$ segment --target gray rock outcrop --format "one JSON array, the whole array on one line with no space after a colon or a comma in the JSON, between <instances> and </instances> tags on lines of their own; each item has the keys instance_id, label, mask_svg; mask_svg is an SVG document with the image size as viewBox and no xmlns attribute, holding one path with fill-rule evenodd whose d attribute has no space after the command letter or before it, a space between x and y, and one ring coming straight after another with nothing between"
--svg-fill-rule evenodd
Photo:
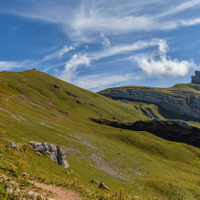
<instances>
[{"instance_id":1,"label":"gray rock outcrop","mask_svg":"<svg viewBox=\"0 0 200 200\"><path fill-rule=\"evenodd\" d=\"M98 184L100 189L103 189L110 190L105 184L101 182L101 183L97 180L92 180L92 183Z\"/></svg>"},{"instance_id":2,"label":"gray rock outcrop","mask_svg":"<svg viewBox=\"0 0 200 200\"><path fill-rule=\"evenodd\" d=\"M100 183L99 186L100 190L101 189L111 190L103 183Z\"/></svg>"},{"instance_id":3,"label":"gray rock outcrop","mask_svg":"<svg viewBox=\"0 0 200 200\"><path fill-rule=\"evenodd\" d=\"M47 142L43 143L40 143L32 141L28 143L30 145L36 150L41 153L45 153L48 156L54 161L55 161L61 166L65 168L70 168L70 167L66 159L65 155L65 151L58 146L54 145L55 144L45 143Z\"/></svg>"},{"instance_id":4,"label":"gray rock outcrop","mask_svg":"<svg viewBox=\"0 0 200 200\"><path fill-rule=\"evenodd\" d=\"M66 91L67 94L72 97L77 98L77 96L72 93Z\"/></svg>"},{"instance_id":5,"label":"gray rock outcrop","mask_svg":"<svg viewBox=\"0 0 200 200\"><path fill-rule=\"evenodd\" d=\"M147 87L130 87L112 88L104 90L99 92L99 94L116 99L123 99L133 101L138 101L156 104L157 105L163 108L167 111L173 112L176 113L181 116L187 116L192 117L198 119L200 119L200 92L199 94L200 87L197 85L190 85L190 87L198 91L196 92L192 91L178 90L170 90L167 92L153 88Z\"/></svg>"},{"instance_id":6,"label":"gray rock outcrop","mask_svg":"<svg viewBox=\"0 0 200 200\"><path fill-rule=\"evenodd\" d=\"M18 151L19 150L19 146L14 144L13 142L8 145L8 146L12 148L14 148Z\"/></svg>"},{"instance_id":7,"label":"gray rock outcrop","mask_svg":"<svg viewBox=\"0 0 200 200\"><path fill-rule=\"evenodd\" d=\"M60 89L60 87L55 84L54 85L54 86L56 89Z\"/></svg>"},{"instance_id":8,"label":"gray rock outcrop","mask_svg":"<svg viewBox=\"0 0 200 200\"><path fill-rule=\"evenodd\" d=\"M98 184L99 186L100 182L97 180L92 180L92 183Z\"/></svg>"}]
</instances>

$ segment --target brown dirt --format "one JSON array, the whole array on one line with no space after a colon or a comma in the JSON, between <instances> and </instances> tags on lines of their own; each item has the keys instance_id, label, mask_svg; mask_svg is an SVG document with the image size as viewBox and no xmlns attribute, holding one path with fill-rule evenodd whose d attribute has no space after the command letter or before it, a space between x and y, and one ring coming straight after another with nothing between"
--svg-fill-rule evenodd
<instances>
[{"instance_id":1,"label":"brown dirt","mask_svg":"<svg viewBox=\"0 0 200 200\"><path fill-rule=\"evenodd\" d=\"M53 193L52 198L56 200L81 200L77 193L71 190L56 186L57 185L49 185L42 183L38 182L34 182L34 185L43 189L43 190L47 190L52 192Z\"/></svg>"}]
</instances>

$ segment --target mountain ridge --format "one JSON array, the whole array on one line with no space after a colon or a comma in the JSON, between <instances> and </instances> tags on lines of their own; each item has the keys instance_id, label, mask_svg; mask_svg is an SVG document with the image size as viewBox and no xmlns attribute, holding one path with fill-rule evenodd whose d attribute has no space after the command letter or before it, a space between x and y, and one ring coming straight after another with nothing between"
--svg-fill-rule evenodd
<instances>
[{"instance_id":1,"label":"mountain ridge","mask_svg":"<svg viewBox=\"0 0 200 200\"><path fill-rule=\"evenodd\" d=\"M177 84L172 87L168 88L159 88L135 86L123 87L115 88L111 88L98 92L99 94L116 99L122 99L134 101L141 101L155 104L159 106L168 111L170 111L178 114L183 116L182 120L183 119L185 119L184 115L186 115L190 117L199 121L200 119L200 84L191 83L189 84Z\"/></svg>"}]
</instances>

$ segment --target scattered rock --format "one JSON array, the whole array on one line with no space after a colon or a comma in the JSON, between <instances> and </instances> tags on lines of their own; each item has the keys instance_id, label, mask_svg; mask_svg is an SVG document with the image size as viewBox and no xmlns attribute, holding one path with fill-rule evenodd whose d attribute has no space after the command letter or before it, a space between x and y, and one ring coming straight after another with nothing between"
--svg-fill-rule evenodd
<instances>
[{"instance_id":1,"label":"scattered rock","mask_svg":"<svg viewBox=\"0 0 200 200\"><path fill-rule=\"evenodd\" d=\"M32 199L33 193L32 191L28 191L26 194L27 199L30 199L28 200Z\"/></svg>"},{"instance_id":2,"label":"scattered rock","mask_svg":"<svg viewBox=\"0 0 200 200\"><path fill-rule=\"evenodd\" d=\"M103 183L100 183L99 186L100 190L101 189L111 190Z\"/></svg>"},{"instance_id":3,"label":"scattered rock","mask_svg":"<svg viewBox=\"0 0 200 200\"><path fill-rule=\"evenodd\" d=\"M163 120L159 119L155 119L152 121L162 124L163 122Z\"/></svg>"},{"instance_id":4,"label":"scattered rock","mask_svg":"<svg viewBox=\"0 0 200 200\"><path fill-rule=\"evenodd\" d=\"M22 172L22 175L25 176L29 176L31 175L24 173L26 172Z\"/></svg>"},{"instance_id":5,"label":"scattered rock","mask_svg":"<svg viewBox=\"0 0 200 200\"><path fill-rule=\"evenodd\" d=\"M172 126L176 125L182 127L180 128L191 129L191 127L187 122L174 120L172 121L167 121L166 123L167 125Z\"/></svg>"},{"instance_id":6,"label":"scattered rock","mask_svg":"<svg viewBox=\"0 0 200 200\"><path fill-rule=\"evenodd\" d=\"M139 198L141 197L137 196L132 197L135 199L141 199Z\"/></svg>"},{"instance_id":7,"label":"scattered rock","mask_svg":"<svg viewBox=\"0 0 200 200\"><path fill-rule=\"evenodd\" d=\"M138 110L140 109L136 106L133 106Z\"/></svg>"},{"instance_id":8,"label":"scattered rock","mask_svg":"<svg viewBox=\"0 0 200 200\"><path fill-rule=\"evenodd\" d=\"M67 94L72 97L77 98L77 96L72 93L66 91Z\"/></svg>"},{"instance_id":9,"label":"scattered rock","mask_svg":"<svg viewBox=\"0 0 200 200\"><path fill-rule=\"evenodd\" d=\"M39 152L37 152L37 155L41 156L41 153Z\"/></svg>"},{"instance_id":10,"label":"scattered rock","mask_svg":"<svg viewBox=\"0 0 200 200\"><path fill-rule=\"evenodd\" d=\"M92 180L92 184L93 183L100 185L100 182L96 180Z\"/></svg>"},{"instance_id":11,"label":"scattered rock","mask_svg":"<svg viewBox=\"0 0 200 200\"><path fill-rule=\"evenodd\" d=\"M8 145L8 146L12 148L14 148L18 151L19 150L19 146L14 144L13 142Z\"/></svg>"},{"instance_id":12,"label":"scattered rock","mask_svg":"<svg viewBox=\"0 0 200 200\"><path fill-rule=\"evenodd\" d=\"M152 119L154 118L158 118L153 112L151 109L152 108L142 108L142 112L148 117Z\"/></svg>"},{"instance_id":13,"label":"scattered rock","mask_svg":"<svg viewBox=\"0 0 200 200\"><path fill-rule=\"evenodd\" d=\"M20 190L17 186L16 191L17 192L18 192L19 194Z\"/></svg>"},{"instance_id":14,"label":"scattered rock","mask_svg":"<svg viewBox=\"0 0 200 200\"><path fill-rule=\"evenodd\" d=\"M37 193L33 193L32 198L32 200L37 200L38 194Z\"/></svg>"},{"instance_id":15,"label":"scattered rock","mask_svg":"<svg viewBox=\"0 0 200 200\"><path fill-rule=\"evenodd\" d=\"M13 179L9 177L5 180L10 181Z\"/></svg>"},{"instance_id":16,"label":"scattered rock","mask_svg":"<svg viewBox=\"0 0 200 200\"><path fill-rule=\"evenodd\" d=\"M80 100L77 100L78 105L79 104L83 104L82 103Z\"/></svg>"},{"instance_id":17,"label":"scattered rock","mask_svg":"<svg viewBox=\"0 0 200 200\"><path fill-rule=\"evenodd\" d=\"M46 155L52 159L52 160L57 162L60 165L65 168L70 168L70 167L66 159L65 155L65 151L58 146L57 146L53 144L47 143L40 143L32 141L27 144L31 145L35 150L39 151L39 153L46 153Z\"/></svg>"},{"instance_id":18,"label":"scattered rock","mask_svg":"<svg viewBox=\"0 0 200 200\"><path fill-rule=\"evenodd\" d=\"M60 89L60 87L55 84L54 85L54 86L56 89Z\"/></svg>"},{"instance_id":19,"label":"scattered rock","mask_svg":"<svg viewBox=\"0 0 200 200\"><path fill-rule=\"evenodd\" d=\"M14 197L18 196L18 192L16 191L14 191L13 194L13 196L16 196Z\"/></svg>"},{"instance_id":20,"label":"scattered rock","mask_svg":"<svg viewBox=\"0 0 200 200\"><path fill-rule=\"evenodd\" d=\"M10 186L6 188L6 193L11 194L13 194L13 186L11 184Z\"/></svg>"}]
</instances>

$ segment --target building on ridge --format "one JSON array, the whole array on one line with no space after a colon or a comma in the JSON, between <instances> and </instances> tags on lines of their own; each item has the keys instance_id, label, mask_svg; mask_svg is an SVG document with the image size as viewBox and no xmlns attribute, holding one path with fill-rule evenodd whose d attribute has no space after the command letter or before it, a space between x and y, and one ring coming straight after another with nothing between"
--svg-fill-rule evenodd
<instances>
[{"instance_id":1,"label":"building on ridge","mask_svg":"<svg viewBox=\"0 0 200 200\"><path fill-rule=\"evenodd\" d=\"M194 83L200 84L200 71L195 71L195 76L191 76L191 80L193 84Z\"/></svg>"}]
</instances>

